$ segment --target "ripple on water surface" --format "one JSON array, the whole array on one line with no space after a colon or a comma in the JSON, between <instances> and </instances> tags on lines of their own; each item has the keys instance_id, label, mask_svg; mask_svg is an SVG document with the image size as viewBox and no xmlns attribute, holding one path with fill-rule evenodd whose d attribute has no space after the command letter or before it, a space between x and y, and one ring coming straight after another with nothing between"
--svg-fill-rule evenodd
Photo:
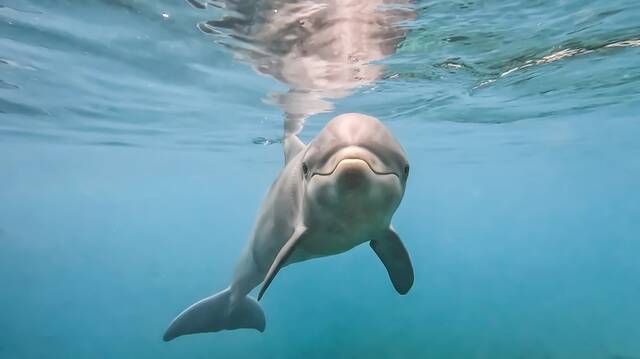
<instances>
[{"instance_id":1,"label":"ripple on water surface","mask_svg":"<svg viewBox=\"0 0 640 359\"><path fill-rule=\"evenodd\" d=\"M638 106L640 74L640 31L636 25L640 7L636 1L565 1L561 5L526 1L493 3L443 1L406 3L398 20L391 38L395 50L376 60L376 68L362 63L359 68L382 71L367 80L367 75L355 75L354 80L332 89L292 87L291 80L264 70L265 60L280 61L286 44L303 35L306 21L319 11L318 3L296 16L297 23L283 29L268 47L253 34L240 30L249 20L246 14L233 9L235 2L210 2L192 0L181 2L69 1L73 8L53 1L5 4L0 9L0 130L5 140L38 140L96 144L125 143L143 146L210 148L212 139L205 135L213 131L223 131L217 147L279 143L283 113L305 110L319 118L309 120L311 130L335 111L360 111L374 114L386 121L419 122L450 122L495 124L526 120L576 117L582 114L625 106ZM266 15L251 13L255 21L264 21ZM362 56L349 55L356 63ZM269 73L259 77L255 72Z\"/></svg>"}]
</instances>

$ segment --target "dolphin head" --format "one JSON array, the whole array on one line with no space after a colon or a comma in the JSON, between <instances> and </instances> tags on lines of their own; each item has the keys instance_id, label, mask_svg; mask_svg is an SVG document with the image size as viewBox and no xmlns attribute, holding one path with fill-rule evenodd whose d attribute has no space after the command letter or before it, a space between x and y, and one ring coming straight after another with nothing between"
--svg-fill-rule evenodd
<instances>
[{"instance_id":1,"label":"dolphin head","mask_svg":"<svg viewBox=\"0 0 640 359\"><path fill-rule=\"evenodd\" d=\"M309 145L302 158L301 171L305 184L304 195L307 209L315 214L323 213L336 216L349 217L350 224L359 217L364 222L374 222L388 225L403 196L409 172L409 163L401 146L384 125L374 117L353 113L338 116L331 120L314 140Z\"/></svg>"}]
</instances>

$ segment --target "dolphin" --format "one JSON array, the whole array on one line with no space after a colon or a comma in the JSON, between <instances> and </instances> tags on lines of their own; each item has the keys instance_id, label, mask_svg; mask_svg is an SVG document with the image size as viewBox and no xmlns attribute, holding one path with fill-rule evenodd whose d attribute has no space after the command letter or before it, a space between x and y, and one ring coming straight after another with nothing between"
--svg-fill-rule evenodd
<instances>
[{"instance_id":1,"label":"dolphin","mask_svg":"<svg viewBox=\"0 0 640 359\"><path fill-rule=\"evenodd\" d=\"M280 269L288 265L314 258L339 254L367 241L386 268L392 284L398 293L406 294L413 284L414 274L410 258L400 238L391 225L391 219L403 197L409 173L409 164L403 149L387 128L376 118L362 114L348 113L333 118L307 146L295 134L284 139L285 166L270 188L258 214L255 226L241 255L229 287L188 307L171 322L163 337L166 342L183 335L243 328L252 328L262 332L266 328L265 316L258 302L247 295L256 287L262 283L258 296L260 300Z\"/></svg>"}]
</instances>

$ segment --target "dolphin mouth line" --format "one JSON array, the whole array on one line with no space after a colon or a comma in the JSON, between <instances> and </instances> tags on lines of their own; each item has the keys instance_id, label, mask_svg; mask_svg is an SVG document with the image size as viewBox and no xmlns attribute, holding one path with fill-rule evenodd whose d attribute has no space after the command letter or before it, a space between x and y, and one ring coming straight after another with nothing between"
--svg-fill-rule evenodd
<instances>
[{"instance_id":1,"label":"dolphin mouth line","mask_svg":"<svg viewBox=\"0 0 640 359\"><path fill-rule=\"evenodd\" d=\"M317 175L322 176L331 176L336 170L340 164L341 163L346 160L358 160L364 162L374 174L379 175L394 175L399 178L400 178L398 174L392 171L387 172L383 172L377 171L365 160L361 158L353 157L346 157L348 158L344 158L337 162L335 167L329 172L325 173L318 172L314 172L311 177L311 178Z\"/></svg>"}]
</instances>

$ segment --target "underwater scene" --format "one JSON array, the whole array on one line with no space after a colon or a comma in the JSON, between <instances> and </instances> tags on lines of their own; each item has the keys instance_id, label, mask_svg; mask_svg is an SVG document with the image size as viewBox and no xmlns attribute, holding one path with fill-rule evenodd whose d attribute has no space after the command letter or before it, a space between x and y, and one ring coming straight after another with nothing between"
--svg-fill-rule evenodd
<instances>
[{"instance_id":1,"label":"underwater scene","mask_svg":"<svg viewBox=\"0 0 640 359\"><path fill-rule=\"evenodd\" d=\"M640 359L640 3L636 0L434 0L0 0L0 359L81 358L563 358Z\"/></svg>"}]
</instances>

